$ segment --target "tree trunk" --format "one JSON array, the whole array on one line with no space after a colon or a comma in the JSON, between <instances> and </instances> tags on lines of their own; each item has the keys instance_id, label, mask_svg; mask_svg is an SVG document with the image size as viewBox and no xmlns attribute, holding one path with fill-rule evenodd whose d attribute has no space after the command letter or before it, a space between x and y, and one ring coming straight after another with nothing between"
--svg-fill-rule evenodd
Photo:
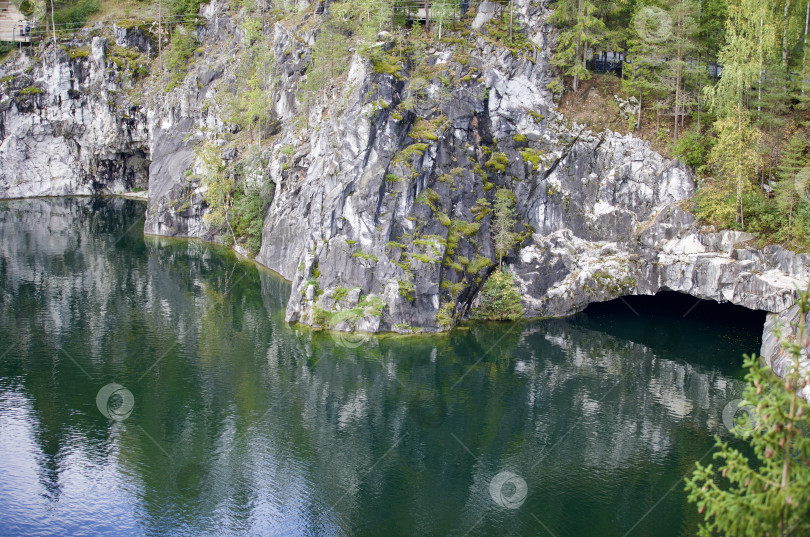
<instances>
[{"instance_id":1,"label":"tree trunk","mask_svg":"<svg viewBox=\"0 0 810 537\"><path fill-rule=\"evenodd\" d=\"M804 17L804 36L802 39L802 96L804 96L804 88L807 84L807 81L803 79L807 76L807 34L808 26L810 26L810 0L807 0L807 10Z\"/></svg>"},{"instance_id":2,"label":"tree trunk","mask_svg":"<svg viewBox=\"0 0 810 537\"><path fill-rule=\"evenodd\" d=\"M763 15L764 4L761 3L760 16L759 55L759 74L758 95L757 112L761 113L761 105L763 78L763 52L764 30L764 13Z\"/></svg>"},{"instance_id":3,"label":"tree trunk","mask_svg":"<svg viewBox=\"0 0 810 537\"><path fill-rule=\"evenodd\" d=\"M682 49L679 42L677 54L678 56L676 66L676 78L675 82L676 86L675 91L675 103L674 110L675 114L674 123L674 131L673 144L677 144L679 131L678 132L680 95L681 77L681 69Z\"/></svg>"},{"instance_id":4,"label":"tree trunk","mask_svg":"<svg viewBox=\"0 0 810 537\"><path fill-rule=\"evenodd\" d=\"M582 70L583 72L587 71L588 68L587 64L588 58L588 49L589 51L587 44L584 44L582 54Z\"/></svg>"},{"instance_id":5,"label":"tree trunk","mask_svg":"<svg viewBox=\"0 0 810 537\"><path fill-rule=\"evenodd\" d=\"M54 5L54 0L51 0L51 24L53 33L54 53L54 57L55 59L57 42L55 26Z\"/></svg>"},{"instance_id":6,"label":"tree trunk","mask_svg":"<svg viewBox=\"0 0 810 537\"><path fill-rule=\"evenodd\" d=\"M676 64L675 81L674 132L673 141L673 145L677 144L679 132L679 108L681 97L680 89L681 85L683 50L683 44L682 40L683 32L683 9L678 11L677 27L678 33L675 38L678 39Z\"/></svg>"},{"instance_id":7,"label":"tree trunk","mask_svg":"<svg viewBox=\"0 0 810 537\"><path fill-rule=\"evenodd\" d=\"M582 35L580 31L577 35L577 42L575 52L575 56L574 60L575 64L579 61L579 57L580 49L582 45ZM578 91L579 84L579 80L578 69L575 69L574 74L573 85L573 89L575 93ZM577 4L577 16L578 22L581 22L582 14L582 0L579 0Z\"/></svg>"},{"instance_id":8,"label":"tree trunk","mask_svg":"<svg viewBox=\"0 0 810 537\"><path fill-rule=\"evenodd\" d=\"M787 32L788 30L789 14L790 0L785 0L784 7L783 17L782 48L782 58L783 68L787 74L788 68L788 36Z\"/></svg>"},{"instance_id":9,"label":"tree trunk","mask_svg":"<svg viewBox=\"0 0 810 537\"><path fill-rule=\"evenodd\" d=\"M424 1L425 11L425 30L429 32L430 26L430 0L426 0Z\"/></svg>"},{"instance_id":10,"label":"tree trunk","mask_svg":"<svg viewBox=\"0 0 810 537\"><path fill-rule=\"evenodd\" d=\"M159 0L158 21L158 37L159 59L159 69L161 73L163 72L162 53L162 0Z\"/></svg>"},{"instance_id":11,"label":"tree trunk","mask_svg":"<svg viewBox=\"0 0 810 537\"><path fill-rule=\"evenodd\" d=\"M764 28L764 1L760 5L760 25L759 48L759 75L758 94L757 111L759 115L761 113L762 93L764 66L763 58ZM758 177L759 174L759 161L757 160L755 173ZM757 152L759 153L760 148L759 147L760 142L758 138L757 145Z\"/></svg>"},{"instance_id":12,"label":"tree trunk","mask_svg":"<svg viewBox=\"0 0 810 537\"><path fill-rule=\"evenodd\" d=\"M588 45L590 44L587 39L583 39L582 64L582 69L584 73L587 69ZM587 20L588 15L587 11L587 7L583 6L582 14L583 18L583 22Z\"/></svg>"},{"instance_id":13,"label":"tree trunk","mask_svg":"<svg viewBox=\"0 0 810 537\"><path fill-rule=\"evenodd\" d=\"M742 153L743 149L742 144L741 111L741 104L738 99L738 136L740 141L740 145L738 153L738 162L736 176L737 174L737 202L739 213L738 221L744 230L743 198L742 200L742 183L743 179L742 174Z\"/></svg>"},{"instance_id":14,"label":"tree trunk","mask_svg":"<svg viewBox=\"0 0 810 537\"><path fill-rule=\"evenodd\" d=\"M620 66L621 70L621 74L620 78L623 82L624 78L625 63L626 55L626 50L623 50L621 54Z\"/></svg>"},{"instance_id":15,"label":"tree trunk","mask_svg":"<svg viewBox=\"0 0 810 537\"><path fill-rule=\"evenodd\" d=\"M787 240L790 241L791 239L791 233L792 215L794 202L793 195L793 190L791 187L791 203L789 211L788 227Z\"/></svg>"},{"instance_id":16,"label":"tree trunk","mask_svg":"<svg viewBox=\"0 0 810 537\"><path fill-rule=\"evenodd\" d=\"M697 131L699 135L701 128L701 101L699 93L698 93L696 101L697 111ZM704 87L702 85L702 71L700 67L700 52L698 52L697 64L698 68L698 88ZM707 70L708 68L708 58L707 60Z\"/></svg>"}]
</instances>

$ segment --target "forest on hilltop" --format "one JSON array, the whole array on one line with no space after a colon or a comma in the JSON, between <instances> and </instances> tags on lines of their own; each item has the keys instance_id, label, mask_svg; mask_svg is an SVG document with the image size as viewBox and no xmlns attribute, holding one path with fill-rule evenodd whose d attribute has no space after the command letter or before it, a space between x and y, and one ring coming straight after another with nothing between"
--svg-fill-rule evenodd
<instances>
[{"instance_id":1,"label":"forest on hilltop","mask_svg":"<svg viewBox=\"0 0 810 537\"><path fill-rule=\"evenodd\" d=\"M791 0L680 0L671 4L634 1L597 2L590 0L560 0L556 5L553 19L561 33L554 61L566 76L573 91L594 75L590 67L611 70L620 78L623 92L638 99L637 115L629 120L628 129L646 129L697 171L701 180L693 209L704 221L719 227L755 232L763 242L779 242L804 251L810 239L810 205L808 198L807 124L810 93L808 66L808 28L810 24L810 3ZM620 58L615 64L607 60L609 51Z\"/></svg>"},{"instance_id":2,"label":"forest on hilltop","mask_svg":"<svg viewBox=\"0 0 810 537\"><path fill-rule=\"evenodd\" d=\"M810 208L807 125L810 118L810 67L808 63L808 31L810 27L810 0L679 0L669 3L640 0L558 0L547 5L559 35L551 63L560 70L548 89L586 109L578 115L596 115L577 96L595 84L634 104L632 114L622 113L622 131L635 132L667 155L679 157L696 171L700 188L690 208L706 225L755 233L761 243L779 243L804 252L810 243ZM306 6L320 28L301 95L304 103L345 73L354 50L370 58L378 70L391 74L398 68L373 47L383 29L417 67L426 43L459 43L478 6L463 0L339 0ZM195 24L201 0L53 0L15 0L22 12L43 21L46 31L53 20L62 33L96 21L125 16L161 16L171 37L167 66L178 84L197 43L182 27ZM230 9L259 14L245 25L253 44L244 69L244 87L234 99L232 120L242 123L261 140L262 125L269 120L265 96L271 83L266 79L271 54L260 30L269 21L301 16L301 6L277 0L233 0ZM533 47L529 37L540 30L521 25L513 0L503 1L497 40L514 51Z\"/></svg>"}]
</instances>

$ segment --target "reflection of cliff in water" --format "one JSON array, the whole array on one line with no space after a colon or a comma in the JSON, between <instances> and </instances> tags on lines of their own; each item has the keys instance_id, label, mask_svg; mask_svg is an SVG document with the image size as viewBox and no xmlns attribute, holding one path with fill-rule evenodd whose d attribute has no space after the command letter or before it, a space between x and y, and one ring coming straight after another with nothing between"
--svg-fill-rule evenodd
<instances>
[{"instance_id":1,"label":"reflection of cliff in water","mask_svg":"<svg viewBox=\"0 0 810 537\"><path fill-rule=\"evenodd\" d=\"M373 338L357 349L344 348L331 334L285 324L283 318L289 285L220 248L197 242L142 238L139 204L117 200L12 201L0 221L2 292L0 345L20 342L0 364L0 425L15 432L15 475L36 474L38 482L30 491L32 507L60 518L66 530L100 517L145 533L433 534L462 534L479 520L478 534L496 533L504 513L494 509L487 487L493 475L507 467L524 478L530 490L525 509L511 514L510 531L536 534L535 513L558 534L622 534L640 516L710 447L712 434L723 434L720 416L724 405L742 391L734 367L693 355L692 346L718 345L710 332L691 334L674 347L635 336L633 323L584 316L519 324L475 324L443 336ZM121 423L105 420L94 405L97 391L111 381L128 386L137 401L132 416ZM665 520L677 527L683 523L680 488L671 495L676 507L660 507L650 532ZM0 509L21 493L10 479L0 487Z\"/></svg>"}]
</instances>

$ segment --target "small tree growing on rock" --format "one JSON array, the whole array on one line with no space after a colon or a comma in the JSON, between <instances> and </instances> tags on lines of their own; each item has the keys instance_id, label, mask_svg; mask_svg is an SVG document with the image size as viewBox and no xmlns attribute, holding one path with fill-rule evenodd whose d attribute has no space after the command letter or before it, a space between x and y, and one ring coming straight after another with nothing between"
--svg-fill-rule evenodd
<instances>
[{"instance_id":1,"label":"small tree growing on rock","mask_svg":"<svg viewBox=\"0 0 810 537\"><path fill-rule=\"evenodd\" d=\"M493 209L492 231L496 254L499 261L499 266L488 278L481 292L481 304L474 314L475 318L490 320L515 320L523 315L524 310L516 283L511 272L503 269L503 259L508 253L520 240L520 235L514 231L517 221L515 210L516 199L514 193L506 188L499 188L496 193Z\"/></svg>"},{"instance_id":2,"label":"small tree growing on rock","mask_svg":"<svg viewBox=\"0 0 810 537\"><path fill-rule=\"evenodd\" d=\"M233 193L235 185L235 181L226 168L219 150L210 140L204 144L198 152L198 157L201 162L205 173L200 177L205 188L204 199L209 208L204 217L204 222L212 227L219 228L226 224L235 245L236 239L231 223L231 217L233 202Z\"/></svg>"},{"instance_id":3,"label":"small tree growing on rock","mask_svg":"<svg viewBox=\"0 0 810 537\"><path fill-rule=\"evenodd\" d=\"M499 269L502 268L503 257L508 254L509 250L519 241L519 234L514 231L516 223L515 208L516 199L514 193L505 188L499 188L496 192L492 230L496 253L499 259Z\"/></svg>"},{"instance_id":4,"label":"small tree growing on rock","mask_svg":"<svg viewBox=\"0 0 810 537\"><path fill-rule=\"evenodd\" d=\"M503 270L499 268L492 273L487 280L481 292L481 304L474 314L475 318L487 320L497 320L502 321L518 319L525 313L513 274L508 270Z\"/></svg>"}]
</instances>

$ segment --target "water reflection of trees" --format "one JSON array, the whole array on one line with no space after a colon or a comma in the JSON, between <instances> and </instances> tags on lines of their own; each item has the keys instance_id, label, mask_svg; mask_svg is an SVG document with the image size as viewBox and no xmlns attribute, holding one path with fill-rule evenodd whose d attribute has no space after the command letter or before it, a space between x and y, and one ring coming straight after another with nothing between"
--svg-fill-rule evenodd
<instances>
[{"instance_id":1,"label":"water reflection of trees","mask_svg":"<svg viewBox=\"0 0 810 537\"><path fill-rule=\"evenodd\" d=\"M1 342L19 341L14 358L0 362L1 391L22 395L30 404L43 491L55 501L79 458L94 463L80 468L103 486L88 493L87 502L100 501L111 478L129 491L123 499L138 505L132 512L149 534L176 531L201 533L284 530L294 533L461 534L484 517L476 531L495 532L501 517L488 496L489 479L506 467L523 476L531 487L527 505L509 519L513 531L535 531L534 512L560 534L620 534L689 467L713 433L721 433L721 408L739 393L740 384L716 367L663 356L647 346L564 319L514 325L476 324L439 336L379 336L356 349L346 348L330 335L283 323L288 284L218 248L197 242L142 238L132 226L143 207L114 200L24 201L0 213L2 292ZM136 399L136 412L125 423L109 423L95 408L95 393L111 380L129 386ZM89 378L58 349L65 349L93 378ZM573 515L590 508L592 522ZM627 522L604 510L620 509Z\"/></svg>"}]
</instances>

